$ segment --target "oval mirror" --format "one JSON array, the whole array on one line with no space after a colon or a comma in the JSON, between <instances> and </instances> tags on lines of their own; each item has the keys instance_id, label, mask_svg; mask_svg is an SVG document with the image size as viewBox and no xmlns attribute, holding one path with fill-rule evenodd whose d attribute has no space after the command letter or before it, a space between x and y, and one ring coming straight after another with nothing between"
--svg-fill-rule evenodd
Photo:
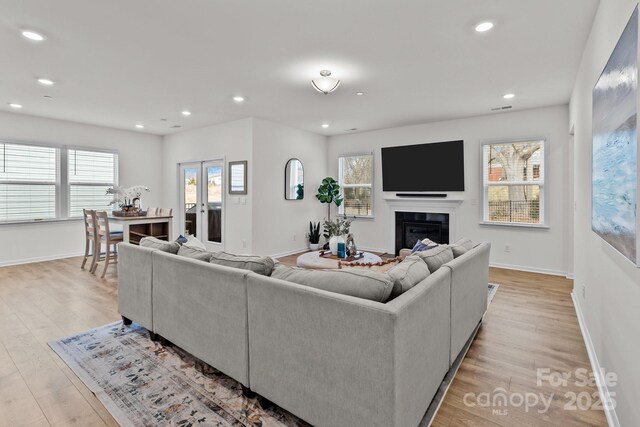
<instances>
[{"instance_id":1,"label":"oval mirror","mask_svg":"<svg viewBox=\"0 0 640 427\"><path fill-rule=\"evenodd\" d=\"M285 169L285 200L300 200L304 198L304 172L302 163L299 159L293 158L287 162Z\"/></svg>"}]
</instances>

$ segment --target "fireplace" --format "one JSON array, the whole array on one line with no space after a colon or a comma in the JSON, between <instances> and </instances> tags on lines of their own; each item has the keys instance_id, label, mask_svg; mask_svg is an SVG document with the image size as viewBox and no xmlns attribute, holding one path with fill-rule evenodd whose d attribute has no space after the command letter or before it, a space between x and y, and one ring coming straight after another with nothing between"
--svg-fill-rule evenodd
<instances>
[{"instance_id":1,"label":"fireplace","mask_svg":"<svg viewBox=\"0 0 640 427\"><path fill-rule=\"evenodd\" d=\"M443 213L407 212L403 212L395 211L395 254L399 254L400 249L405 248L412 248L418 240L428 238L433 241L441 244L445 244L449 243L449 214Z\"/></svg>"}]
</instances>

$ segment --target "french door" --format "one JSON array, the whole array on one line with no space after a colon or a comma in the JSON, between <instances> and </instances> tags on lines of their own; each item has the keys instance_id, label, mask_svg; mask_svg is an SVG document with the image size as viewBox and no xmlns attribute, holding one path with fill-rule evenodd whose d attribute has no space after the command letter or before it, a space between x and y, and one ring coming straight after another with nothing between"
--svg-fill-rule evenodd
<instances>
[{"instance_id":1,"label":"french door","mask_svg":"<svg viewBox=\"0 0 640 427\"><path fill-rule=\"evenodd\" d=\"M215 250L224 250L223 236L224 232L224 176L224 160L215 160L213 161L185 163L179 165L180 184L179 185L181 233L193 235L209 246L215 246Z\"/></svg>"}]
</instances>

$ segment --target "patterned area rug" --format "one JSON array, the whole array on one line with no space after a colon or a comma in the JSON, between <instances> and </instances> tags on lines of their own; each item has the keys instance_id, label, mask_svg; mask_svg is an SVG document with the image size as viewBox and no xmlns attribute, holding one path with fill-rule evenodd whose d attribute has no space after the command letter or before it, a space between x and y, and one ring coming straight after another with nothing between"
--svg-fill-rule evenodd
<instances>
[{"instance_id":1,"label":"patterned area rug","mask_svg":"<svg viewBox=\"0 0 640 427\"><path fill-rule=\"evenodd\" d=\"M308 424L277 406L265 410L256 399L244 396L239 383L207 365L203 373L195 368L199 360L174 346L164 346L150 340L148 331L134 324L130 327L124 327L120 321L48 344L55 351L105 406L118 423L124 426L147 426L162 425L188 427L197 425L208 426L259 426L263 427L294 426L308 427ZM461 355L445 378L420 425L427 427L435 414L472 340L471 338ZM488 304L493 299L499 285L489 284L488 293Z\"/></svg>"},{"instance_id":2,"label":"patterned area rug","mask_svg":"<svg viewBox=\"0 0 640 427\"><path fill-rule=\"evenodd\" d=\"M263 409L257 399L244 397L240 384L213 368L206 367L204 374L195 368L196 358L173 346L164 346L150 340L148 331L134 324L130 327L124 327L120 321L48 344L79 377L104 405L118 423L124 426L248 426L274 427L279 426L308 426L308 424L289 413L275 406L271 409Z\"/></svg>"}]
</instances>

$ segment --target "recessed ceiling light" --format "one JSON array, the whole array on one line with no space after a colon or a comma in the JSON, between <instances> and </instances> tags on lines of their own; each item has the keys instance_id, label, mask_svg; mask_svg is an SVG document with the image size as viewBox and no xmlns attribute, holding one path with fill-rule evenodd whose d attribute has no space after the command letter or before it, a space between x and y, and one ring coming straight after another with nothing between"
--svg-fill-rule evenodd
<instances>
[{"instance_id":1,"label":"recessed ceiling light","mask_svg":"<svg viewBox=\"0 0 640 427\"><path fill-rule=\"evenodd\" d=\"M360 91L358 92L356 92L357 97L358 96L360 96L364 95L364 92Z\"/></svg>"},{"instance_id":2,"label":"recessed ceiling light","mask_svg":"<svg viewBox=\"0 0 640 427\"><path fill-rule=\"evenodd\" d=\"M514 93L508 93L502 96L504 97L502 98L507 99L512 99L516 96L515 95Z\"/></svg>"},{"instance_id":3,"label":"recessed ceiling light","mask_svg":"<svg viewBox=\"0 0 640 427\"><path fill-rule=\"evenodd\" d=\"M49 95L45 95L42 97L49 100L53 99L53 97Z\"/></svg>"},{"instance_id":4,"label":"recessed ceiling light","mask_svg":"<svg viewBox=\"0 0 640 427\"><path fill-rule=\"evenodd\" d=\"M18 109L20 109L24 107L20 104L16 103L9 103L8 105L13 108Z\"/></svg>"},{"instance_id":5,"label":"recessed ceiling light","mask_svg":"<svg viewBox=\"0 0 640 427\"><path fill-rule=\"evenodd\" d=\"M242 102L246 99L242 96L234 96L233 99L236 102Z\"/></svg>"},{"instance_id":6,"label":"recessed ceiling light","mask_svg":"<svg viewBox=\"0 0 640 427\"><path fill-rule=\"evenodd\" d=\"M328 128L329 126L329 124L328 123L324 123L320 126L322 126L322 128Z\"/></svg>"},{"instance_id":7,"label":"recessed ceiling light","mask_svg":"<svg viewBox=\"0 0 640 427\"><path fill-rule=\"evenodd\" d=\"M44 41L46 38L42 35L36 32L29 30L25 30L21 32L22 36L30 40L35 41Z\"/></svg>"},{"instance_id":8,"label":"recessed ceiling light","mask_svg":"<svg viewBox=\"0 0 640 427\"><path fill-rule=\"evenodd\" d=\"M143 129L144 127L144 125L140 124L136 124L135 127L139 129Z\"/></svg>"},{"instance_id":9,"label":"recessed ceiling light","mask_svg":"<svg viewBox=\"0 0 640 427\"><path fill-rule=\"evenodd\" d=\"M186 111L182 111L181 114L184 116L190 116L192 113L190 111L184 110Z\"/></svg>"},{"instance_id":10,"label":"recessed ceiling light","mask_svg":"<svg viewBox=\"0 0 640 427\"><path fill-rule=\"evenodd\" d=\"M49 79L44 78L40 78L36 80L41 84L46 86L50 86L55 84L55 82Z\"/></svg>"},{"instance_id":11,"label":"recessed ceiling light","mask_svg":"<svg viewBox=\"0 0 640 427\"><path fill-rule=\"evenodd\" d=\"M491 22L487 21L486 22L482 22L476 25L475 30L477 32L485 32L491 30L494 26L495 25Z\"/></svg>"}]
</instances>

